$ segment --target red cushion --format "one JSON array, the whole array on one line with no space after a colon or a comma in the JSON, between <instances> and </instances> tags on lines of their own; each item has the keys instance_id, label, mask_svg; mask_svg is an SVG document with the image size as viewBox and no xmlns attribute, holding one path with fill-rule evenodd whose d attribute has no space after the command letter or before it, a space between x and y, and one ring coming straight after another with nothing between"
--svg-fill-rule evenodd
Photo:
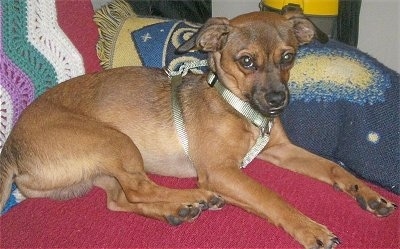
<instances>
[{"instance_id":1,"label":"red cushion","mask_svg":"<svg viewBox=\"0 0 400 249\"><path fill-rule=\"evenodd\" d=\"M176 227L131 213L113 212L107 210L105 192L100 189L95 189L85 196L67 201L55 201L47 199L28 199L14 208L1 219L1 247L86 247L106 247L110 248L125 247L174 247L197 248L201 247L284 248L300 248L300 245L282 230L271 225L262 219L233 206L228 205L221 210L204 212L196 221ZM295 173L271 165L256 159L244 172L278 192L287 200L308 216L330 228L342 241L341 248L399 248L399 211L386 218L377 218L371 214L362 210L357 204L344 193L335 191L332 187ZM165 186L185 188L195 187L195 179L181 179L166 177L152 176L153 180ZM371 187L398 204L400 197L377 187Z\"/></svg>"}]
</instances>

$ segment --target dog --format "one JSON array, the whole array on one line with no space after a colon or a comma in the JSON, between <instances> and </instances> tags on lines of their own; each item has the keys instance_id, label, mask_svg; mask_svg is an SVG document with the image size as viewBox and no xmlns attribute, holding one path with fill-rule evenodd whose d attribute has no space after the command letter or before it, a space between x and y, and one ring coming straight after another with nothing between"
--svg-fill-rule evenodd
<instances>
[{"instance_id":1,"label":"dog","mask_svg":"<svg viewBox=\"0 0 400 249\"><path fill-rule=\"evenodd\" d=\"M238 206L267 220L274 225L281 227L305 248L334 248L340 243L339 239L327 228L302 214L276 194L241 172L241 168L255 157L324 182L346 193L357 201L362 208L379 216L386 216L393 212L396 206L368 187L361 181L338 165L292 144L286 135L279 118L289 101L288 80L298 47L313 41L327 42L328 37L311 23L298 8L286 7L281 13L257 12L242 15L230 20L223 18L210 18L194 36L177 49L181 53L191 50L200 50L209 54L208 63L210 71L208 75L188 74L184 77L168 75L164 70L139 67L123 67L78 77L60 84L40 96L23 112L4 145L0 158L0 209L4 206L9 195L12 182L16 183L22 194L29 198L42 197L65 199L83 195L94 185L107 191L107 208L114 211L132 212L178 225L196 219L202 211L220 209L226 203ZM157 185L148 178L146 173L180 177L197 177L199 188L176 190ZM232 103L226 99L225 94L237 100Z\"/></svg>"}]
</instances>

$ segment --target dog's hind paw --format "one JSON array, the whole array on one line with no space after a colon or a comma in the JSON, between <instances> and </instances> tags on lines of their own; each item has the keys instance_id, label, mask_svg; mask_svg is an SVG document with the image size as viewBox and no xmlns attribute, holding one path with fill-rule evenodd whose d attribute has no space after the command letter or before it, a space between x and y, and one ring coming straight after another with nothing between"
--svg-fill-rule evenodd
<instances>
[{"instance_id":1,"label":"dog's hind paw","mask_svg":"<svg viewBox=\"0 0 400 249\"><path fill-rule=\"evenodd\" d=\"M220 196L214 196L208 201L207 206L208 208L206 209L215 210L220 210L225 204L225 203L224 199Z\"/></svg>"},{"instance_id":2,"label":"dog's hind paw","mask_svg":"<svg viewBox=\"0 0 400 249\"><path fill-rule=\"evenodd\" d=\"M218 210L220 209L224 206L225 202L220 196L213 195L207 202L205 201L200 201L202 202L192 204L184 205L180 207L175 215L170 215L166 216L166 221L167 219L168 223L174 226L177 226L187 221L190 222L194 220L200 215L202 211L209 210Z\"/></svg>"},{"instance_id":3,"label":"dog's hind paw","mask_svg":"<svg viewBox=\"0 0 400 249\"><path fill-rule=\"evenodd\" d=\"M176 215L168 215L166 218L169 224L174 225L172 226L177 226L181 224L186 221L192 221L194 220L200 215L203 208L201 204L196 204L198 205L185 205L180 208L178 210Z\"/></svg>"}]
</instances>

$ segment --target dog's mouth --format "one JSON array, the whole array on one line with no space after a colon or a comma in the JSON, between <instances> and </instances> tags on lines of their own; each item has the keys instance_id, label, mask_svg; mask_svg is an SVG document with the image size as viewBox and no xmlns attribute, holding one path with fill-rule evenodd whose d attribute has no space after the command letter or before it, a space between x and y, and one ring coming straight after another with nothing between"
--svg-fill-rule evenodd
<instances>
[{"instance_id":1,"label":"dog's mouth","mask_svg":"<svg viewBox=\"0 0 400 249\"><path fill-rule=\"evenodd\" d=\"M268 118L274 118L280 116L283 112L285 108L285 106L284 106L280 108L272 108L272 109L260 107L259 105L255 104L251 104L253 107L254 108L260 112L260 113Z\"/></svg>"},{"instance_id":2,"label":"dog's mouth","mask_svg":"<svg viewBox=\"0 0 400 249\"><path fill-rule=\"evenodd\" d=\"M273 118L277 117L281 115L282 112L283 114L284 108L280 108L282 109L276 109L267 111L264 115L268 117Z\"/></svg>"}]
</instances>

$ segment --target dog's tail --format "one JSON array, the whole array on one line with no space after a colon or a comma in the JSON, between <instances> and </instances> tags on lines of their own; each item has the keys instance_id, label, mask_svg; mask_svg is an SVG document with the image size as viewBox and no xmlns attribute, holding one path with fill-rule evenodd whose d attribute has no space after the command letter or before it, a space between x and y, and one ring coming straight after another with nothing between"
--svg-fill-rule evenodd
<instances>
[{"instance_id":1,"label":"dog's tail","mask_svg":"<svg viewBox=\"0 0 400 249\"><path fill-rule=\"evenodd\" d=\"M6 142L0 154L0 215L10 195L13 179L15 174L16 166L14 157L9 147Z\"/></svg>"}]
</instances>

